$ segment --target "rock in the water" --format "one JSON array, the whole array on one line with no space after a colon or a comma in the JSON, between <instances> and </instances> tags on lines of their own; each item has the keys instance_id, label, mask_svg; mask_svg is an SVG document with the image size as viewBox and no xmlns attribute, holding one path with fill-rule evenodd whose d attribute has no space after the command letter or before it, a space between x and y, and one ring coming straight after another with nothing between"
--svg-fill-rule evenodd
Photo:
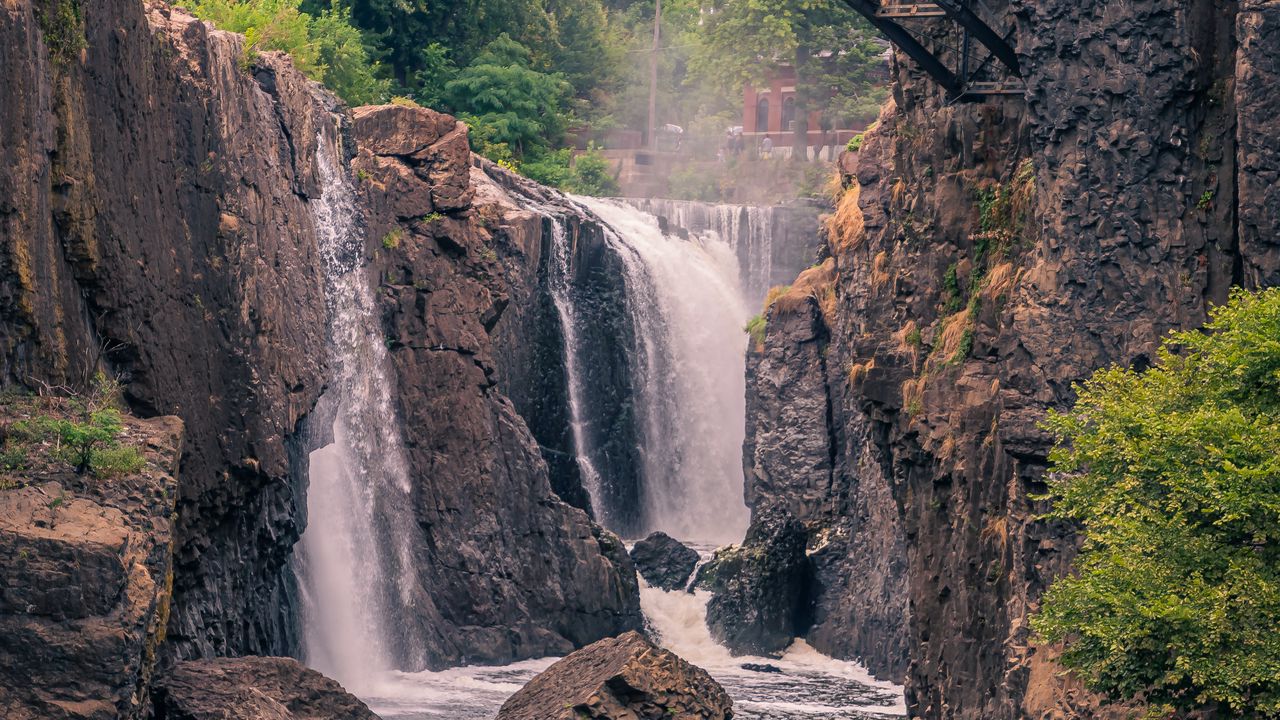
<instances>
[{"instance_id":1,"label":"rock in the water","mask_svg":"<svg viewBox=\"0 0 1280 720\"><path fill-rule=\"evenodd\" d=\"M363 702L343 689L338 683L290 658L268 657L242 657L176 663L167 674L157 679L152 690L155 715L160 720L378 720Z\"/></svg>"},{"instance_id":2,"label":"rock in the water","mask_svg":"<svg viewBox=\"0 0 1280 720\"><path fill-rule=\"evenodd\" d=\"M626 720L667 718L691 720L727 720L733 717L732 702L721 686L703 670L652 643L636 632L629 632L618 637L601 640L562 659L537 676L503 705L496 720L576 720L584 716L601 720Z\"/></svg>"},{"instance_id":3,"label":"rock in the water","mask_svg":"<svg viewBox=\"0 0 1280 720\"><path fill-rule=\"evenodd\" d=\"M805 527L783 509L772 508L757 514L742 545L717 551L715 558L698 577L699 586L710 587L714 594L708 605L707 623L713 637L736 655L777 655L787 648L800 631L808 573Z\"/></svg>"},{"instance_id":4,"label":"rock in the water","mask_svg":"<svg viewBox=\"0 0 1280 720\"><path fill-rule=\"evenodd\" d=\"M746 670L763 673L781 674L783 671L778 667L771 664L749 663L745 663L740 666Z\"/></svg>"},{"instance_id":5,"label":"rock in the water","mask_svg":"<svg viewBox=\"0 0 1280 720\"><path fill-rule=\"evenodd\" d=\"M644 539L636 543L630 552L631 557L641 575L650 585L667 591L683 589L697 565L700 558L697 552L662 532L654 532Z\"/></svg>"},{"instance_id":6,"label":"rock in the water","mask_svg":"<svg viewBox=\"0 0 1280 720\"><path fill-rule=\"evenodd\" d=\"M139 471L104 480L67 471L27 472L16 480L19 486L0 489L0 654L0 716L10 720L142 717L146 700L138 691L150 678L168 610L172 566L173 518L177 487L174 476L182 450L183 425L176 417L163 417L145 421L126 420L125 442L142 448L147 462Z\"/></svg>"}]
</instances>

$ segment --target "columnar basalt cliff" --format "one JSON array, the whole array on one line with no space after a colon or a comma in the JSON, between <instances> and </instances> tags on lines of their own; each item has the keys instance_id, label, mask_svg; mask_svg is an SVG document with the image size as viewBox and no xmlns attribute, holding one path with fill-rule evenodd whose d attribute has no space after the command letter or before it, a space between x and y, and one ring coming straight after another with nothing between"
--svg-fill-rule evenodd
<instances>
[{"instance_id":1,"label":"columnar basalt cliff","mask_svg":"<svg viewBox=\"0 0 1280 720\"><path fill-rule=\"evenodd\" d=\"M180 489L173 610L166 649L177 656L288 652L297 645L285 567L303 522L291 480L289 444L324 383L324 306L314 234L305 204L316 188L312 159L316 123L329 116L308 83L283 57L263 53L252 75L242 69L242 37L215 31L179 11L118 0L80 2L82 27L41 27L55 22L52 4L8 3L2 13L4 168L0 171L0 248L4 269L4 384L84 386L98 368L124 376L126 398L138 415L176 414L188 423Z\"/></svg>"},{"instance_id":2,"label":"columnar basalt cliff","mask_svg":"<svg viewBox=\"0 0 1280 720\"><path fill-rule=\"evenodd\" d=\"M532 257L535 278L538 257L549 252L550 229L544 216L520 208L533 203L513 199L523 186L509 179L505 190L486 174L506 172L487 163L472 169L464 125L426 109L388 106L355 110L354 134L360 150L353 164L370 207L369 232L389 349L399 385L398 406L414 488L415 515L425 535L416 552L429 607L417 613L438 642L427 658L435 666L465 662L495 662L565 653L602 637L641 627L634 567L619 540L555 494L538 445L511 401L499 389L492 332L514 299L503 265ZM577 226L582 218L561 201L558 211ZM513 289L527 292L527 281Z\"/></svg>"},{"instance_id":3,"label":"columnar basalt cliff","mask_svg":"<svg viewBox=\"0 0 1280 720\"><path fill-rule=\"evenodd\" d=\"M176 8L127 0L84 0L71 27L53 26L57 1L19 1L0 9L0 137L7 162L0 172L0 383L4 390L87 386L97 370L122 378L125 399L135 416L177 415L185 422L172 566L173 592L160 655L170 660L248 654L295 655L301 652L292 553L306 523L307 454L316 440L316 402L328 382L325 282L313 207L322 194L317 137L336 137L361 176L369 246L357 252L379 297L398 388L394 413L401 420L421 535L418 619L433 642L417 660L435 667L465 661L501 661L572 649L640 625L635 575L622 544L556 495L534 436L497 384L499 360L515 359L524 339L518 324L495 328L512 302L535 302L549 228L545 218L500 199L507 191L471 165L465 130L448 116L400 107L348 111L276 53L258 53L246 64L243 37L214 30ZM557 486L570 502L586 506L577 477L563 476ZM394 228L402 242L381 241Z\"/></svg>"},{"instance_id":4,"label":"columnar basalt cliff","mask_svg":"<svg viewBox=\"0 0 1280 720\"><path fill-rule=\"evenodd\" d=\"M1099 716L1098 702L1053 664L1053 648L1038 647L1026 623L1047 584L1066 570L1078 544L1071 529L1037 520L1050 440L1037 424L1047 409L1069 404L1072 384L1106 364L1145 367L1166 331L1198 325L1234 284L1255 288L1280 283L1280 208L1272 186L1280 168L1273 123L1280 110L1274 79L1280 4L1145 1L1118 11L1109 3L1015 2L992 6L1012 29L1024 70L1026 95L971 105L945 103L940 90L899 58L893 100L858 152L841 160L851 187L829 222L830 280L813 276L770 308L765 340L749 359L748 494L754 505L783 502L814 528L811 549L837 538L848 548L816 590L819 642L860 655L874 668L893 668L895 650L909 652L908 709L913 716L935 718L1054 718ZM884 615L858 613L898 594L908 602L902 625L879 626ZM839 506L834 522L814 520L823 504ZM823 607L836 614L824 632Z\"/></svg>"}]
</instances>

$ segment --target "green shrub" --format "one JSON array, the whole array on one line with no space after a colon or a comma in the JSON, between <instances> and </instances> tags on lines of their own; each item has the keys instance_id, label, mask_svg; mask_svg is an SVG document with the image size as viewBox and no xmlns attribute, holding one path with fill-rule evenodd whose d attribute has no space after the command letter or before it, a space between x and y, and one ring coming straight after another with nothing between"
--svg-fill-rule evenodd
<instances>
[{"instance_id":1,"label":"green shrub","mask_svg":"<svg viewBox=\"0 0 1280 720\"><path fill-rule=\"evenodd\" d=\"M350 10L335 5L313 16L300 10L300 0L193 0L190 8L197 17L211 22L220 29L244 34L246 39L245 65L252 64L257 53L264 51L282 51L289 54L295 66L308 77L320 81L350 105L359 105L385 101L390 93L391 81L379 78L380 68L369 56L360 33L351 23Z\"/></svg>"},{"instance_id":2,"label":"green shrub","mask_svg":"<svg viewBox=\"0 0 1280 720\"><path fill-rule=\"evenodd\" d=\"M138 448L121 443L120 437L124 430L121 412L109 406L115 384L100 380L99 387L87 397L76 397L42 406L37 403L23 403L33 410L46 410L5 427L3 449L0 453L0 471L15 472L30 470L40 458L70 465L78 474L90 473L97 477L104 478L135 472L143 467L146 459Z\"/></svg>"},{"instance_id":3,"label":"green shrub","mask_svg":"<svg viewBox=\"0 0 1280 720\"><path fill-rule=\"evenodd\" d=\"M51 59L55 65L66 65L72 62L86 46L85 28L80 5L78 0L40 0L34 4L33 10Z\"/></svg>"},{"instance_id":4,"label":"green shrub","mask_svg":"<svg viewBox=\"0 0 1280 720\"><path fill-rule=\"evenodd\" d=\"M721 191L718 179L714 171L710 171L694 166L685 166L673 171L669 177L668 186L669 194L673 199L709 202L718 202L721 198Z\"/></svg>"},{"instance_id":5,"label":"green shrub","mask_svg":"<svg viewBox=\"0 0 1280 720\"><path fill-rule=\"evenodd\" d=\"M382 238L381 243L383 248L387 250L392 250L398 248L403 238L404 232L401 228L397 227L386 233Z\"/></svg>"},{"instance_id":6,"label":"green shrub","mask_svg":"<svg viewBox=\"0 0 1280 720\"><path fill-rule=\"evenodd\" d=\"M591 144L587 150L574 158L572 172L567 185L569 191L583 195L600 196L611 196L619 194L619 187L612 173L612 167L608 160L595 145Z\"/></svg>"},{"instance_id":7,"label":"green shrub","mask_svg":"<svg viewBox=\"0 0 1280 720\"><path fill-rule=\"evenodd\" d=\"M1065 644L1062 663L1080 675L1090 688L1119 701L1141 695L1148 703L1185 710L1213 709L1219 717L1280 718L1280 462L1280 288L1254 294L1237 291L1227 305L1214 311L1204 331L1181 332L1167 338L1152 369L1142 372L1116 367L1101 370L1077 389L1078 399L1070 411L1050 414L1044 426L1059 439L1050 457L1049 496L1055 503L1050 518L1078 524L1085 539L1073 572L1051 585L1031 626L1045 642Z\"/></svg>"},{"instance_id":8,"label":"green shrub","mask_svg":"<svg viewBox=\"0 0 1280 720\"><path fill-rule=\"evenodd\" d=\"M758 314L750 319L744 330L748 333L756 347L761 347L765 344L767 319L764 314Z\"/></svg>"}]
</instances>

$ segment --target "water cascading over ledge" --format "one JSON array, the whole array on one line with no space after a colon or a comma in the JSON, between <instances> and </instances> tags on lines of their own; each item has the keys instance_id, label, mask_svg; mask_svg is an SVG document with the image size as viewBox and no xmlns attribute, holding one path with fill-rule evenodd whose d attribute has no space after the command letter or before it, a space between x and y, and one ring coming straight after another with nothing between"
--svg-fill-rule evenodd
<instances>
[{"instance_id":1,"label":"water cascading over ledge","mask_svg":"<svg viewBox=\"0 0 1280 720\"><path fill-rule=\"evenodd\" d=\"M726 204L658 198L628 198L625 202L664 220L668 232L696 236L712 235L730 246L737 258L742 290L749 308L757 312L770 287L790 284L802 270L813 264L820 246L819 215L829 208L814 200L794 200L784 204L765 206Z\"/></svg>"},{"instance_id":2,"label":"water cascading over ledge","mask_svg":"<svg viewBox=\"0 0 1280 720\"><path fill-rule=\"evenodd\" d=\"M334 127L320 131L316 161L322 187L320 197L311 203L324 266L331 380L309 425L315 448L309 455L308 528L297 552L306 629L305 653L309 663L356 690L369 685L378 673L397 667L421 667L426 661L404 615L411 612L418 581L412 554L414 520L409 507L411 486L393 401L395 389L364 263L363 223Z\"/></svg>"}]
</instances>

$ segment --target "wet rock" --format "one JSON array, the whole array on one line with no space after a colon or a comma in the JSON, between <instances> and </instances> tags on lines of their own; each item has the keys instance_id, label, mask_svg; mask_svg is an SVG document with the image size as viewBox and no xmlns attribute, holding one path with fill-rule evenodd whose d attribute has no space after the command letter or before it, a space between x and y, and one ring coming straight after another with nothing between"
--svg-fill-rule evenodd
<instances>
[{"instance_id":1,"label":"wet rock","mask_svg":"<svg viewBox=\"0 0 1280 720\"><path fill-rule=\"evenodd\" d=\"M143 448L147 463L138 473L102 480L61 470L50 476L17 478L23 486L0 490L0 648L0 714L11 720L142 717L146 711L145 686L150 679L169 610L174 512L177 489L175 475L182 448L183 425L177 418L164 417L146 421L127 420L125 441Z\"/></svg>"},{"instance_id":2,"label":"wet rock","mask_svg":"<svg viewBox=\"0 0 1280 720\"><path fill-rule=\"evenodd\" d=\"M177 663L156 679L152 692L156 720L377 720L377 716L360 700L347 692L336 682L290 658L270 657L239 657Z\"/></svg>"},{"instance_id":3,"label":"wet rock","mask_svg":"<svg viewBox=\"0 0 1280 720\"><path fill-rule=\"evenodd\" d=\"M654 532L634 545L630 552L631 557L639 573L651 586L670 591L684 588L700 558L697 552L662 532Z\"/></svg>"},{"instance_id":4,"label":"wet rock","mask_svg":"<svg viewBox=\"0 0 1280 720\"><path fill-rule=\"evenodd\" d=\"M831 278L822 276L820 265L770 309L764 341L746 354L747 430L744 445L745 495L749 506L783 505L806 527L814 580L812 584L813 621L805 637L814 648L833 657L858 660L879 677L899 680L908 667L909 615L906 584L906 545L895 501L885 485L861 481L880 472L874 456L862 451L846 455L843 447L866 448L871 426L857 415L845 418L841 405L842 386L850 365L832 362L832 326L841 321L834 303L821 301L831 290ZM799 297L790 297L804 285L812 286Z\"/></svg>"},{"instance_id":5,"label":"wet rock","mask_svg":"<svg viewBox=\"0 0 1280 720\"><path fill-rule=\"evenodd\" d=\"M708 605L707 623L713 637L736 655L777 655L786 649L802 630L806 588L809 570L805 553L806 535L804 527L785 509L771 508L756 515L742 545L718 550L713 560L699 576L699 582L712 590L713 596Z\"/></svg>"},{"instance_id":6,"label":"wet rock","mask_svg":"<svg viewBox=\"0 0 1280 720\"><path fill-rule=\"evenodd\" d=\"M498 381L499 363L511 357L497 346L538 343L522 332L536 333L537 322L514 328L503 324L505 314L527 311L512 300L525 302L538 268L505 261L521 250L542 252L543 218L520 207L525 200L459 160L467 139L439 115L425 109L382 106L357 109L353 133L357 148L353 166L367 213L371 275L377 278L380 315L398 391L396 406L411 476L418 479L413 508L422 537L412 548L420 582L400 591L411 594L416 624L404 633L423 646L397 649L404 664L424 662L434 668L463 663L502 663L526 658L565 654L597 640L642 627L635 569L620 540L556 494L540 445ZM429 200L407 178L426 180L432 189Z\"/></svg>"},{"instance_id":7,"label":"wet rock","mask_svg":"<svg viewBox=\"0 0 1280 720\"><path fill-rule=\"evenodd\" d=\"M746 670L763 673L779 674L783 673L782 669L774 665L770 664L745 663L740 666Z\"/></svg>"},{"instance_id":8,"label":"wet rock","mask_svg":"<svg viewBox=\"0 0 1280 720\"><path fill-rule=\"evenodd\" d=\"M587 717L603 720L624 720L674 718L693 720L728 720L734 716L731 700L721 686L703 670L652 643L635 631L615 638L605 639L569 655L538 675L503 705L495 720L576 720Z\"/></svg>"}]
</instances>

